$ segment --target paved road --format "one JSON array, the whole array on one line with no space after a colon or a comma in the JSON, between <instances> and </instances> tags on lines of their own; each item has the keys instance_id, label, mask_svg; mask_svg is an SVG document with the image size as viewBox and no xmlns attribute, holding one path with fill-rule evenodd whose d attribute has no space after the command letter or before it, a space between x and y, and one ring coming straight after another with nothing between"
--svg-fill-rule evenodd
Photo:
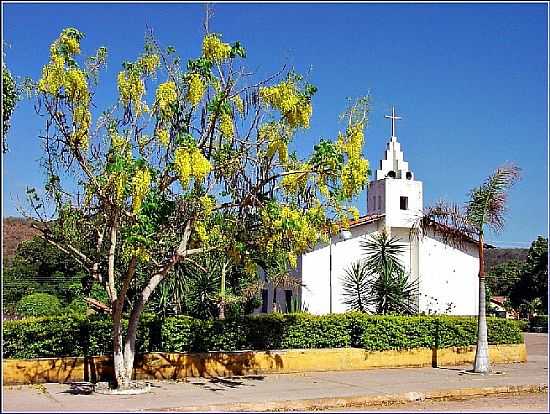
<instances>
[{"instance_id":1,"label":"paved road","mask_svg":"<svg viewBox=\"0 0 550 414\"><path fill-rule=\"evenodd\" d=\"M490 397L480 397L457 401L427 401L393 405L389 407L369 408L345 408L345 411L378 412L413 412L417 411L428 412L501 412L505 413L518 412L548 412L548 393L535 394ZM327 410L324 412L340 412L341 410Z\"/></svg>"}]
</instances>

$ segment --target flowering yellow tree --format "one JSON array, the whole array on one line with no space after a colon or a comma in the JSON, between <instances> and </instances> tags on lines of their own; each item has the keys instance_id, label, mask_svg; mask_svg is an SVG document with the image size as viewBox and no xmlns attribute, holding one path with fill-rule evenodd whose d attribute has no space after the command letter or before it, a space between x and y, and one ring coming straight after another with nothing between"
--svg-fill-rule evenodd
<instances>
[{"instance_id":1,"label":"flowering yellow tree","mask_svg":"<svg viewBox=\"0 0 550 414\"><path fill-rule=\"evenodd\" d=\"M369 166L362 152L368 108L367 97L352 103L345 115L346 129L334 140L320 140L307 157L300 157L290 149L297 131L309 127L313 110L312 99L317 89L294 72L282 70L267 80L249 83L249 75L236 67L247 57L241 43L225 43L219 34L206 32L200 57L188 60L184 70L173 47L163 48L148 34L143 52L134 62L124 62L117 78L118 102L100 114L95 114L94 98L108 50L103 47L85 61L79 57L83 33L69 27L51 45L49 59L36 86L39 103L46 116L46 132L43 137L45 169L48 177L45 197L29 189L29 199L45 239L76 259L89 272L90 280L105 287L110 303L105 304L113 318L113 350L116 381L119 387L127 387L132 377L136 334L141 313L155 289L178 263L198 264L192 257L214 252L225 258L224 266L238 266L253 275L259 266L268 269L276 263L296 266L298 256L327 237L338 226L359 213L347 203L365 187ZM129 286L136 286L137 294L129 297ZM122 317L128 317L128 330L123 330Z\"/></svg>"}]
</instances>

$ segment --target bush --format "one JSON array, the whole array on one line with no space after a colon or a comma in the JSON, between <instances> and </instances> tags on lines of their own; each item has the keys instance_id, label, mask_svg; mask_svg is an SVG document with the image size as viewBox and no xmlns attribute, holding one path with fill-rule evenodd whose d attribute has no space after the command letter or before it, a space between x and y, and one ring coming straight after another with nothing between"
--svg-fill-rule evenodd
<instances>
[{"instance_id":1,"label":"bush","mask_svg":"<svg viewBox=\"0 0 550 414\"><path fill-rule=\"evenodd\" d=\"M17 304L16 311L20 316L34 317L51 316L61 314L61 305L59 299L55 296L45 293L34 293L23 297Z\"/></svg>"},{"instance_id":2,"label":"bush","mask_svg":"<svg viewBox=\"0 0 550 414\"><path fill-rule=\"evenodd\" d=\"M530 325L530 329L532 330L548 332L548 315L536 315L531 321Z\"/></svg>"},{"instance_id":3,"label":"bush","mask_svg":"<svg viewBox=\"0 0 550 414\"><path fill-rule=\"evenodd\" d=\"M137 352L190 352L316 348L361 347L370 350L410 349L420 347L447 347L472 345L476 343L477 319L473 317L427 316L372 316L355 312L318 316L303 313L258 315L220 321L206 321L184 316L170 317L160 321L155 315L142 315L136 342ZM4 358L28 358L62 356L104 355L112 353L111 318L99 315L86 317L77 313L54 317L32 318L19 321L4 321ZM523 342L520 326L516 321L499 318L488 318L488 339L490 344L514 344Z\"/></svg>"}]
</instances>

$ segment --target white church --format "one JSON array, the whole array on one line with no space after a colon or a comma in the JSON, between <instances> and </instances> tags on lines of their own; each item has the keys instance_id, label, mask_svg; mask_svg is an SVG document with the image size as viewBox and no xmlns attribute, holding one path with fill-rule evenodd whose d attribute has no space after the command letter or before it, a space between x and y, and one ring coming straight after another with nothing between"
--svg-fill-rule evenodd
<instances>
[{"instance_id":1,"label":"white church","mask_svg":"<svg viewBox=\"0 0 550 414\"><path fill-rule=\"evenodd\" d=\"M410 228L423 211L423 183L417 179L406 161L395 131L395 121L399 119L392 109L392 114L385 117L391 119L391 136L373 181L369 182L367 194L367 214L351 224L349 230L333 238L330 244L320 244L299 259L295 275L300 279L303 286L299 291L287 289L264 289L262 312L271 312L275 301L281 311L289 310L292 296L298 296L302 308L314 314L340 313L349 310L344 303L342 281L346 268L363 256L361 242L366 237L385 230L390 236L398 237L405 248L401 261L410 277L418 281L419 293L417 301L419 313L432 313L462 315L476 315L478 310L478 250L474 240L468 240L460 249L444 244L436 229L419 238L410 236Z\"/></svg>"}]
</instances>

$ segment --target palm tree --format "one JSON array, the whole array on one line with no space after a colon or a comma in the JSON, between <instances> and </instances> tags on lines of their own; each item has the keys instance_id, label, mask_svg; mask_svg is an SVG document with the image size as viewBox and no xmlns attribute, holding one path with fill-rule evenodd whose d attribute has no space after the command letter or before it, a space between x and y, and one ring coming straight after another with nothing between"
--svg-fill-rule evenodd
<instances>
[{"instance_id":1,"label":"palm tree","mask_svg":"<svg viewBox=\"0 0 550 414\"><path fill-rule=\"evenodd\" d=\"M412 315L418 312L416 298L418 294L418 281L410 279L409 275L405 272L403 268L398 267L396 268L392 262L388 262L379 272L379 276L375 279L371 294L372 297L370 301L376 303L376 312L380 314L387 314L392 313Z\"/></svg>"},{"instance_id":2,"label":"palm tree","mask_svg":"<svg viewBox=\"0 0 550 414\"><path fill-rule=\"evenodd\" d=\"M417 312L416 299L418 292L418 282L410 279L399 259L400 255L404 252L405 246L395 237L391 237L384 231L379 234L367 238L360 244L365 251L365 258L363 262L353 264L351 268L347 270L344 276L344 293L347 297L347 304L353 309L367 311L371 306L375 307L377 313L386 314L390 313L413 314Z\"/></svg>"},{"instance_id":3,"label":"palm tree","mask_svg":"<svg viewBox=\"0 0 550 414\"><path fill-rule=\"evenodd\" d=\"M369 294L371 282L371 275L364 262L359 260L351 264L349 268L345 269L345 273L342 279L344 302L348 307L349 309L364 312L368 311L367 306L369 299Z\"/></svg>"},{"instance_id":4,"label":"palm tree","mask_svg":"<svg viewBox=\"0 0 550 414\"><path fill-rule=\"evenodd\" d=\"M506 208L507 192L519 178L520 169L514 165L506 165L496 169L493 174L488 177L482 185L471 190L469 199L463 207L457 205L440 202L433 206L427 208L416 227L423 233L435 227L442 236L445 243L458 247L466 240L475 239L478 247L479 261L479 291L478 334L473 372L480 373L489 373L489 363L486 315L484 260L484 231L486 227L496 232L502 231L504 224L504 215Z\"/></svg>"}]
</instances>

